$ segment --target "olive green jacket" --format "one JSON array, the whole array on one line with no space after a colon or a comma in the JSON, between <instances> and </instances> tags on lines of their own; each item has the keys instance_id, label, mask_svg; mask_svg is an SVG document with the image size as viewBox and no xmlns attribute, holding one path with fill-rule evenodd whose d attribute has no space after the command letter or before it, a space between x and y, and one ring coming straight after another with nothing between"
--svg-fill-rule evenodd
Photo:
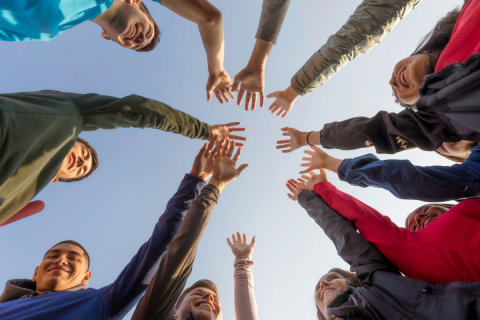
<instances>
[{"instance_id":1,"label":"olive green jacket","mask_svg":"<svg viewBox=\"0 0 480 320\"><path fill-rule=\"evenodd\" d=\"M337 33L329 37L328 41L318 51L314 53L299 71L295 74L291 80L291 85L295 92L302 96L306 95L322 85L350 61L365 54L369 51L381 41L385 35L389 33L399 21L403 19L407 14L421 2L421 0L364 0L357 8L353 14L341 28Z\"/></svg>"},{"instance_id":2,"label":"olive green jacket","mask_svg":"<svg viewBox=\"0 0 480 320\"><path fill-rule=\"evenodd\" d=\"M152 128L183 135L193 139L208 139L210 134L210 126L191 116L160 102L135 95L119 98L94 94L78 94L53 91L34 92L7 94L0 94L0 225L20 210L46 186L59 170L61 163L73 146L77 138L82 131L136 127L137 128Z\"/></svg>"}]
</instances>

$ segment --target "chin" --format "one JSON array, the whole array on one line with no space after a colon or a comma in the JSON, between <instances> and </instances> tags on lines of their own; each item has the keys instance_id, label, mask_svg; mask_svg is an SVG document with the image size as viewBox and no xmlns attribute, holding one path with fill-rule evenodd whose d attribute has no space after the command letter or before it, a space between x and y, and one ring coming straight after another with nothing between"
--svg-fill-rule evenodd
<instances>
[{"instance_id":1,"label":"chin","mask_svg":"<svg viewBox=\"0 0 480 320\"><path fill-rule=\"evenodd\" d=\"M192 312L194 315L196 320L219 320L222 318L220 317L215 315L214 313L203 310L192 310Z\"/></svg>"}]
</instances>

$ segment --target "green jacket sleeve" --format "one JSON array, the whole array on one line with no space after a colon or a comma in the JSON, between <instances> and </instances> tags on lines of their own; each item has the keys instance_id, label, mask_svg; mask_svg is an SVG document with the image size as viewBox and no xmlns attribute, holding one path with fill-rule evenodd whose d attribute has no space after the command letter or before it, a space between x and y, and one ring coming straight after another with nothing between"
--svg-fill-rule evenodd
<instances>
[{"instance_id":1,"label":"green jacket sleeve","mask_svg":"<svg viewBox=\"0 0 480 320\"><path fill-rule=\"evenodd\" d=\"M83 131L90 131L100 129L105 129L128 128L132 127L141 128L152 128L183 135L190 138L208 140L210 133L210 129L209 125L185 113L175 109L164 103L151 99L136 95L132 95L121 98L92 94L81 95L77 94L67 93L68 97L70 98L77 108L84 121L83 127Z\"/></svg>"},{"instance_id":2,"label":"green jacket sleeve","mask_svg":"<svg viewBox=\"0 0 480 320\"><path fill-rule=\"evenodd\" d=\"M354 13L347 21L337 33L329 37L327 43L322 46L319 51L315 52L299 71L295 74L291 80L292 87L299 95L306 95L322 85L350 61L365 54L381 41L385 35L389 33L399 21L403 19L421 0L364 0L357 8Z\"/></svg>"}]
</instances>

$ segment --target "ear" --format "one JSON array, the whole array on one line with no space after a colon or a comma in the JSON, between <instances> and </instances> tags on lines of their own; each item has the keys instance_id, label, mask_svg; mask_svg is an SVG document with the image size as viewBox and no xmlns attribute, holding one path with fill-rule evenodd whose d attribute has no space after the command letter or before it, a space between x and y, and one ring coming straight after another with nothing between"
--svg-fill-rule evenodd
<instances>
[{"instance_id":1,"label":"ear","mask_svg":"<svg viewBox=\"0 0 480 320\"><path fill-rule=\"evenodd\" d=\"M35 269L33 277L32 275L32 281L36 282L36 279L34 280L33 278L37 278L38 274L39 266L38 265Z\"/></svg>"},{"instance_id":2,"label":"ear","mask_svg":"<svg viewBox=\"0 0 480 320\"><path fill-rule=\"evenodd\" d=\"M55 177L53 178L52 179L50 182L58 182L58 179Z\"/></svg>"},{"instance_id":3,"label":"ear","mask_svg":"<svg viewBox=\"0 0 480 320\"><path fill-rule=\"evenodd\" d=\"M85 274L84 278L83 279L84 283L85 282L84 284L88 284L89 281L91 277L91 271L87 271Z\"/></svg>"},{"instance_id":4,"label":"ear","mask_svg":"<svg viewBox=\"0 0 480 320\"><path fill-rule=\"evenodd\" d=\"M174 319L178 319L178 315L177 310L174 310Z\"/></svg>"},{"instance_id":5,"label":"ear","mask_svg":"<svg viewBox=\"0 0 480 320\"><path fill-rule=\"evenodd\" d=\"M106 40L110 40L108 41L112 40L112 39L105 30L101 33L101 36Z\"/></svg>"}]
</instances>

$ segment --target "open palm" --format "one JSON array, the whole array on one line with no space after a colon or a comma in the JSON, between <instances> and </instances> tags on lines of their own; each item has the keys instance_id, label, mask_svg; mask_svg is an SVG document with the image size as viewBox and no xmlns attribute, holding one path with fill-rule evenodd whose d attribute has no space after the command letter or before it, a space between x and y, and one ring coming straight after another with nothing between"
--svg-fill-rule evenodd
<instances>
[{"instance_id":1,"label":"open palm","mask_svg":"<svg viewBox=\"0 0 480 320\"><path fill-rule=\"evenodd\" d=\"M243 240L241 236L241 235L238 231L236 237L235 234L232 234L232 242L228 237L227 240L228 244L230 247L234 255L238 258L238 257L247 256L251 256L254 250L256 241L256 237L254 236L250 244L248 244L246 234L243 234Z\"/></svg>"}]
</instances>

